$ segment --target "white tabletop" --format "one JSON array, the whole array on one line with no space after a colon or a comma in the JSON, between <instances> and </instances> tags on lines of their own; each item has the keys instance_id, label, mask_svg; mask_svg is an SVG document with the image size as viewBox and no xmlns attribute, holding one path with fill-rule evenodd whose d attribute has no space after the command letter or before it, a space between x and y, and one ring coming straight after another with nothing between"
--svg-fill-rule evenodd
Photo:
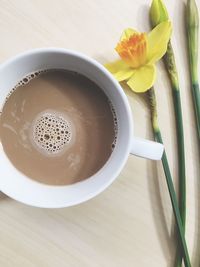
<instances>
[{"instance_id":1,"label":"white tabletop","mask_svg":"<svg viewBox=\"0 0 200 267\"><path fill-rule=\"evenodd\" d=\"M162 267L173 266L176 245L174 230L174 219L166 184L161 165L162 164L130 156L125 168L116 181L104 192L97 197L81 205L64 209L53 210L33 208L19 203L2 194L0 196L0 266L5 267L56 267L120 267L145 266ZM124 28L131 27L143 31L149 31L148 16L150 0L97 0L93 1L87 0L78 1L60 0L55 1L39 0L2 0L0 6L0 58L2 62L20 52L37 47L53 46L68 48L80 51L96 59L102 63L117 58L114 48ZM174 32L172 40L179 72L184 122L187 171L187 215L186 236L193 266L199 266L200 258L200 171L197 141L195 133L195 125L190 88L184 28L184 9L185 1L165 0L174 26ZM158 100L160 125L172 172L177 186L177 155L171 90L162 62L158 67L158 77L155 86ZM131 106L135 123L135 135L153 139L148 106L144 98L126 89ZM196 0L199 6L200 0Z\"/></svg>"}]
</instances>

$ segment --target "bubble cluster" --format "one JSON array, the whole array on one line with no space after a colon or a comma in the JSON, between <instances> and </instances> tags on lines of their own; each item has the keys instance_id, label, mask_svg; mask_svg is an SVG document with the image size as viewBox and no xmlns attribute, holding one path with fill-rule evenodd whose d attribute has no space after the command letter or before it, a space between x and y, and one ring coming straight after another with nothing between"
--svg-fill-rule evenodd
<instances>
[{"instance_id":1,"label":"bubble cluster","mask_svg":"<svg viewBox=\"0 0 200 267\"><path fill-rule=\"evenodd\" d=\"M42 149L43 151L48 153L49 154L56 154L62 151L70 141L72 137L70 123L64 117L59 114L55 113L53 114L49 112L44 112L38 116L35 121L34 120L32 135L33 133L33 139L38 148Z\"/></svg>"},{"instance_id":2,"label":"bubble cluster","mask_svg":"<svg viewBox=\"0 0 200 267\"><path fill-rule=\"evenodd\" d=\"M116 145L117 140L118 128L118 122L116 112L113 105L111 101L109 99L109 103L111 111L113 116L114 126L114 130L115 136L114 134L114 139L111 146L111 147L113 151Z\"/></svg>"},{"instance_id":3,"label":"bubble cluster","mask_svg":"<svg viewBox=\"0 0 200 267\"><path fill-rule=\"evenodd\" d=\"M24 77L21 81L17 83L15 87L13 89L14 91L17 87L26 85L31 80L37 77L41 74L49 71L47 70L39 70L35 72L33 72Z\"/></svg>"}]
</instances>

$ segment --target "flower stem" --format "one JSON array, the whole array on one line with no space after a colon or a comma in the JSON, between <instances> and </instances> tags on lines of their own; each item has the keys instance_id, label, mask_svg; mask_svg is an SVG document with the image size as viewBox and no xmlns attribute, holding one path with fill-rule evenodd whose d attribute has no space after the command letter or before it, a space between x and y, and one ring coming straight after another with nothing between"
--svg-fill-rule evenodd
<instances>
[{"instance_id":1,"label":"flower stem","mask_svg":"<svg viewBox=\"0 0 200 267\"><path fill-rule=\"evenodd\" d=\"M170 197L172 205L176 223L178 232L179 242L181 250L181 253L183 257L184 261L186 267L191 267L190 259L189 256L187 246L185 239L185 233L184 228L182 222L181 215L179 210L178 203L174 187L170 170L166 153L164 152L162 159L163 170L164 170L166 180ZM155 93L153 88L151 88L148 92L148 96L150 101L151 113L152 124L154 136L154 139L158 142L163 143L163 142L160 130L158 124L157 113L157 109Z\"/></svg>"},{"instance_id":2,"label":"flower stem","mask_svg":"<svg viewBox=\"0 0 200 267\"><path fill-rule=\"evenodd\" d=\"M192 80L192 91L194 107L196 118L196 124L198 135L199 143L200 141L200 94L199 83L197 82L193 82Z\"/></svg>"},{"instance_id":3,"label":"flower stem","mask_svg":"<svg viewBox=\"0 0 200 267\"><path fill-rule=\"evenodd\" d=\"M195 0L187 0L186 15L186 22L188 46L188 50L190 65L189 63L192 88L192 92L194 107L196 118L196 124L199 142L200 140L200 93L198 79L198 52L199 46L198 48L199 27L199 17L198 10L196 5Z\"/></svg>"},{"instance_id":4,"label":"flower stem","mask_svg":"<svg viewBox=\"0 0 200 267\"><path fill-rule=\"evenodd\" d=\"M167 51L164 57L165 64L171 84L172 90L174 107L176 124L177 143L178 155L178 165L179 187L179 206L182 223L184 232L185 232L186 212L186 186L185 163L185 156L184 141L183 124L182 113L180 93L178 77L175 60L173 49L170 41L169 40ZM177 252L176 260L176 264L175 266L179 267L181 266L182 258L182 254L181 256L178 250Z\"/></svg>"}]
</instances>

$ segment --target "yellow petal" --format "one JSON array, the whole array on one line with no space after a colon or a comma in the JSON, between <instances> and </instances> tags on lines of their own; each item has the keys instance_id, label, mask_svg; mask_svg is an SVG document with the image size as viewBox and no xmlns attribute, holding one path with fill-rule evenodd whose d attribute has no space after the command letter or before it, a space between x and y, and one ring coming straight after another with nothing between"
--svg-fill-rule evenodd
<instances>
[{"instance_id":1,"label":"yellow petal","mask_svg":"<svg viewBox=\"0 0 200 267\"><path fill-rule=\"evenodd\" d=\"M118 60L110 63L108 63L104 65L106 69L107 68L111 73L115 73L123 69L129 69L129 66L122 60Z\"/></svg>"},{"instance_id":2,"label":"yellow petal","mask_svg":"<svg viewBox=\"0 0 200 267\"><path fill-rule=\"evenodd\" d=\"M171 22L170 21L166 21L157 25L148 35L148 57L147 55L148 63L150 64L154 63L164 56L163 55L166 53L168 43L171 36L172 28Z\"/></svg>"},{"instance_id":3,"label":"yellow petal","mask_svg":"<svg viewBox=\"0 0 200 267\"><path fill-rule=\"evenodd\" d=\"M121 60L119 60L114 62L106 64L105 65L105 66L115 77L118 81L122 81L126 80L132 76L135 70L131 68L125 62Z\"/></svg>"},{"instance_id":4,"label":"yellow petal","mask_svg":"<svg viewBox=\"0 0 200 267\"><path fill-rule=\"evenodd\" d=\"M124 30L120 38L120 41L122 41L126 39L129 39L133 34L138 33L138 32L133 29L129 28L128 28Z\"/></svg>"},{"instance_id":5,"label":"yellow petal","mask_svg":"<svg viewBox=\"0 0 200 267\"><path fill-rule=\"evenodd\" d=\"M129 68L131 69L125 69L117 72L113 74L116 79L120 82L128 79L134 74L136 70Z\"/></svg>"},{"instance_id":6,"label":"yellow petal","mask_svg":"<svg viewBox=\"0 0 200 267\"><path fill-rule=\"evenodd\" d=\"M127 83L129 86L134 92L141 93L145 92L152 87L155 81L156 75L156 69L154 65L146 65L142 67L134 71L136 72L132 75L132 76L128 81Z\"/></svg>"}]
</instances>

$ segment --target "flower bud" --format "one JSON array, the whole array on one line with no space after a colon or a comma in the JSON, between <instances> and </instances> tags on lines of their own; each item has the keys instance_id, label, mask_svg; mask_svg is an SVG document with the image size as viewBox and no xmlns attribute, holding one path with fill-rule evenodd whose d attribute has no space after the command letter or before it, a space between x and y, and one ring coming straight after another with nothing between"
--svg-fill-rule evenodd
<instances>
[{"instance_id":1,"label":"flower bud","mask_svg":"<svg viewBox=\"0 0 200 267\"><path fill-rule=\"evenodd\" d=\"M162 0L153 0L151 5L150 12L150 18L152 26L154 27L162 22L163 22L169 19L168 13L166 8Z\"/></svg>"},{"instance_id":2,"label":"flower bud","mask_svg":"<svg viewBox=\"0 0 200 267\"><path fill-rule=\"evenodd\" d=\"M189 0L187 1L186 12L187 26L190 27L198 27L199 25L199 19L198 12L196 4L194 0Z\"/></svg>"}]
</instances>

